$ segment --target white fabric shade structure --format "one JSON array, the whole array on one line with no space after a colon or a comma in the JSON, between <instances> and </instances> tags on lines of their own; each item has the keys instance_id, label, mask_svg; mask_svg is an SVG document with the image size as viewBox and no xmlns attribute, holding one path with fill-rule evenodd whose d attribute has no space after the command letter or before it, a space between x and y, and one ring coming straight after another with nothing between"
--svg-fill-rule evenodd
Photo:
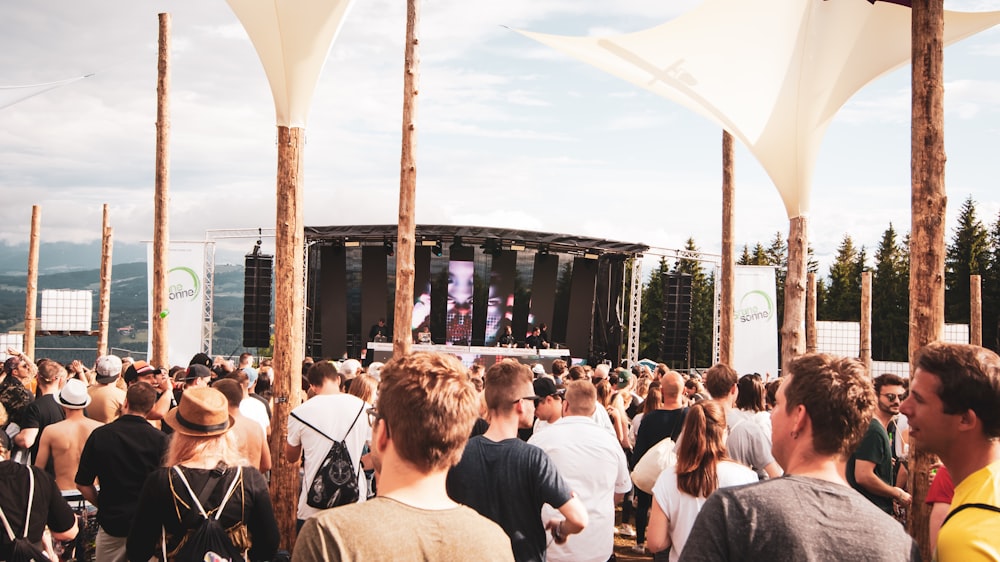
<instances>
[{"instance_id":1,"label":"white fabric shade structure","mask_svg":"<svg viewBox=\"0 0 1000 562\"><path fill-rule=\"evenodd\" d=\"M227 0L228 4L244 26L263 64L273 95L278 126L304 128L317 81L327 58L328 52L354 0Z\"/></svg>"},{"instance_id":2,"label":"white fabric shade structure","mask_svg":"<svg viewBox=\"0 0 1000 562\"><path fill-rule=\"evenodd\" d=\"M89 73L88 75L76 77L59 81L32 85L8 86L0 86L0 110L32 97L48 91L83 79L94 75Z\"/></svg>"},{"instance_id":3,"label":"white fabric shade structure","mask_svg":"<svg viewBox=\"0 0 1000 562\"><path fill-rule=\"evenodd\" d=\"M878 77L908 62L911 52L911 9L894 3L851 0L706 0L703 4L670 21L645 31L606 37L571 37L520 31L524 35L682 105L710 119L741 140L764 167L780 193L789 218L808 216L812 175L822 138L834 115L853 94ZM945 42L949 44L1000 23L1000 12L945 12Z\"/></svg>"}]
</instances>

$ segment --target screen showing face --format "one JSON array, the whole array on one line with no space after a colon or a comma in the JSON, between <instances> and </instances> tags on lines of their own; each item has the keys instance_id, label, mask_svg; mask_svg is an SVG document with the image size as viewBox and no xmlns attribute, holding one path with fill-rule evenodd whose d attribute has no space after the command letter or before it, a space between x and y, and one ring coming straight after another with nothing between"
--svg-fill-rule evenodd
<instances>
[{"instance_id":1,"label":"screen showing face","mask_svg":"<svg viewBox=\"0 0 1000 562\"><path fill-rule=\"evenodd\" d=\"M472 332L474 281L474 263L470 261L451 261L449 265L447 308L447 322L446 343L454 343L467 345L471 342Z\"/></svg>"}]
</instances>

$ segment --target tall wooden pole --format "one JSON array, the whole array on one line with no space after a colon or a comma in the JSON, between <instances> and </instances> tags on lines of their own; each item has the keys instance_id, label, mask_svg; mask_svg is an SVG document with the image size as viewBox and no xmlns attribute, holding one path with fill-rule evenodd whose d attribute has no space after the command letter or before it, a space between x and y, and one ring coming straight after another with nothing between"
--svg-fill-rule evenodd
<instances>
[{"instance_id":1,"label":"tall wooden pole","mask_svg":"<svg viewBox=\"0 0 1000 562\"><path fill-rule=\"evenodd\" d=\"M32 205L32 213L29 246L24 329L24 353L33 360L35 359L35 338L37 326L37 319L36 315L37 305L38 271L41 207L37 205Z\"/></svg>"},{"instance_id":2,"label":"tall wooden pole","mask_svg":"<svg viewBox=\"0 0 1000 562\"><path fill-rule=\"evenodd\" d=\"M169 108L170 74L170 33L171 21L169 13L160 13L159 17L156 142L153 256L153 306L151 322L152 326L152 355L149 361L155 366L168 366L168 342L167 331L169 310L167 304L168 250L169 244L169 147L170 131Z\"/></svg>"},{"instance_id":3,"label":"tall wooden pole","mask_svg":"<svg viewBox=\"0 0 1000 562\"><path fill-rule=\"evenodd\" d=\"M102 236L102 247L100 273L100 285L97 356L108 354L110 306L110 296L112 265L112 228L110 222L109 204L103 204Z\"/></svg>"},{"instance_id":4,"label":"tall wooden pole","mask_svg":"<svg viewBox=\"0 0 1000 562\"><path fill-rule=\"evenodd\" d=\"M788 246L788 269L785 284L784 319L781 331L782 338L781 349L781 366L783 375L787 373L788 366L792 360L803 353L805 349L804 318L805 308L807 265L806 259L808 219L804 215L790 219Z\"/></svg>"},{"instance_id":5,"label":"tall wooden pole","mask_svg":"<svg viewBox=\"0 0 1000 562\"><path fill-rule=\"evenodd\" d=\"M970 344L978 346L982 346L982 293L981 276L977 274L970 276Z\"/></svg>"},{"instance_id":6,"label":"tall wooden pole","mask_svg":"<svg viewBox=\"0 0 1000 562\"><path fill-rule=\"evenodd\" d=\"M817 287L816 274L810 271L807 275L806 316L806 353L814 353L818 350L816 326L817 320Z\"/></svg>"},{"instance_id":7,"label":"tall wooden pole","mask_svg":"<svg viewBox=\"0 0 1000 562\"><path fill-rule=\"evenodd\" d=\"M909 353L911 369L915 355L921 347L940 338L944 323L945 224L947 200L945 186L945 166L943 100L943 45L944 15L943 0L923 0L912 3L912 71L911 78L912 100L911 135L911 207ZM913 499L906 528L920 546L923 559L931 560L928 538L928 510L924 503L928 486L928 471L933 460L932 455L915 447L911 447L909 484Z\"/></svg>"},{"instance_id":8,"label":"tall wooden pole","mask_svg":"<svg viewBox=\"0 0 1000 562\"><path fill-rule=\"evenodd\" d=\"M864 363L869 376L873 376L872 371L872 271L863 271L861 275L860 345L860 358Z\"/></svg>"},{"instance_id":9,"label":"tall wooden pole","mask_svg":"<svg viewBox=\"0 0 1000 562\"><path fill-rule=\"evenodd\" d=\"M723 131L722 146L723 177L722 188L722 250L721 265L719 359L721 363L731 365L733 358L733 327L734 314L733 293L735 260L734 255L734 196L735 192L734 179L734 160L733 137L728 131Z\"/></svg>"},{"instance_id":10,"label":"tall wooden pole","mask_svg":"<svg viewBox=\"0 0 1000 562\"><path fill-rule=\"evenodd\" d=\"M412 346L412 333L411 326L414 291L415 209L417 137L416 133L417 97L419 90L419 41L418 34L420 11L420 0L407 0L407 17L404 62L404 85L402 127L402 140L399 196L396 277L396 289L394 313L393 356L401 356L409 353Z\"/></svg>"},{"instance_id":11,"label":"tall wooden pole","mask_svg":"<svg viewBox=\"0 0 1000 562\"><path fill-rule=\"evenodd\" d=\"M283 548L292 549L296 534L296 511L298 502L299 480L298 462L291 463L284 459L283 451L287 436L288 413L301 403L301 364L304 354L302 327L304 322L304 264L303 167L304 129L278 126L278 160L275 246L275 310L273 366L276 374L272 426L271 451L274 462L270 490Z\"/></svg>"}]
</instances>

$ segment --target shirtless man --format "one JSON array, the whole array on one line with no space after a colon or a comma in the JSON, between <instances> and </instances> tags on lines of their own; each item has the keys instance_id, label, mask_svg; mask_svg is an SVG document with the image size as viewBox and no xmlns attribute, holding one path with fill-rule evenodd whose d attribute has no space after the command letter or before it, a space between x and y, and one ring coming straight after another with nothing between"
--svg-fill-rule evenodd
<instances>
[{"instance_id":1,"label":"shirtless man","mask_svg":"<svg viewBox=\"0 0 1000 562\"><path fill-rule=\"evenodd\" d=\"M84 416L84 409L92 402L85 383L77 379L69 379L58 394L56 401L62 408L66 416L64 420L48 426L41 436L35 466L44 469L51 459L54 470L56 482L60 489L77 493L74 481L83 447L92 431L103 424Z\"/></svg>"},{"instance_id":2,"label":"shirtless man","mask_svg":"<svg viewBox=\"0 0 1000 562\"><path fill-rule=\"evenodd\" d=\"M240 404L244 397L244 390L241 384L235 380L227 378L217 381L212 387L222 392L226 396L229 406L229 414L235 421L232 427L232 431L237 440L240 449L251 464L255 466L262 472L268 471L271 467L272 462L269 448L265 438L265 433L257 422L240 413Z\"/></svg>"}]
</instances>

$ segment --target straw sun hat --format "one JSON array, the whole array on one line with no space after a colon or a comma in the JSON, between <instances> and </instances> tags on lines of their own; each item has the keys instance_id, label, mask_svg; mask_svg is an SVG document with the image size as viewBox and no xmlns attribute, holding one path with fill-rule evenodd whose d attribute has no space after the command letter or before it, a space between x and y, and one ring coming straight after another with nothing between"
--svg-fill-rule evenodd
<instances>
[{"instance_id":1,"label":"straw sun hat","mask_svg":"<svg viewBox=\"0 0 1000 562\"><path fill-rule=\"evenodd\" d=\"M228 414L228 402L225 396L219 391L210 387L197 387L184 390L178 407L170 410L164 418L165 422L178 433L190 436L213 436L222 434L229 430L235 421L233 417Z\"/></svg>"}]
</instances>

